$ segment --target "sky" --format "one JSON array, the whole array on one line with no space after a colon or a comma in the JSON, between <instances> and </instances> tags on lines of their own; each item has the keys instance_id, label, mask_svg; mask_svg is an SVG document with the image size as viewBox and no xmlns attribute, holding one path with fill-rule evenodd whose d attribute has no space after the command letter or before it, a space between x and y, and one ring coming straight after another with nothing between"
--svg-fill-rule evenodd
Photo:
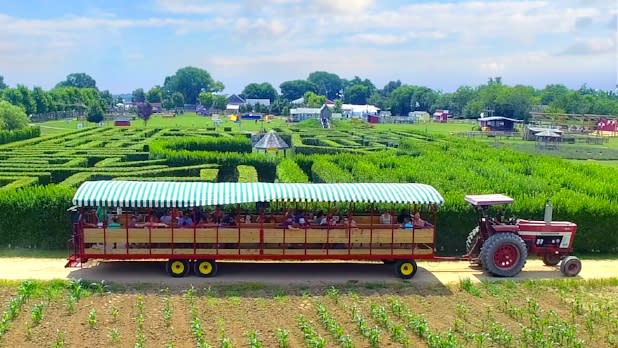
<instances>
[{"instance_id":1,"label":"sky","mask_svg":"<svg viewBox=\"0 0 618 348\"><path fill-rule=\"evenodd\" d=\"M525 84L541 88L550 83L561 83L576 89L585 83L592 88L611 90L617 88L618 72L617 25L618 5L616 0L548 0L544 1L492 0L312 0L245 0L241 1L197 0L156 0L138 1L110 0L0 0L0 73L9 85L21 84L50 88L73 72L86 72L95 79L99 88L121 93L163 84L164 78L183 66L195 66L209 71L213 78L224 83L226 93L238 93L250 82L270 82L277 88L282 81L307 78L310 72L320 70L332 72L348 79L358 76L371 79L379 89L392 79L449 92L462 85L474 86L485 83L490 76L501 76L503 82L510 85Z\"/></svg>"}]
</instances>

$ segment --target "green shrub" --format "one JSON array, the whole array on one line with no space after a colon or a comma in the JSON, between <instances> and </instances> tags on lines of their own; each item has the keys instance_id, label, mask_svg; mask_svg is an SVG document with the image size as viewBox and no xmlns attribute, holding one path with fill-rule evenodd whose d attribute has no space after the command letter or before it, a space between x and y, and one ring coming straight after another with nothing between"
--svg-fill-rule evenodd
<instances>
[{"instance_id":1,"label":"green shrub","mask_svg":"<svg viewBox=\"0 0 618 348\"><path fill-rule=\"evenodd\" d=\"M0 144L6 144L12 142L39 137L40 135L40 127L28 127L26 128L10 131L0 130Z\"/></svg>"},{"instance_id":2,"label":"green shrub","mask_svg":"<svg viewBox=\"0 0 618 348\"><path fill-rule=\"evenodd\" d=\"M251 166L244 165L240 165L237 167L238 175L238 182L247 183L259 182L258 181L258 176L255 167Z\"/></svg>"},{"instance_id":3,"label":"green shrub","mask_svg":"<svg viewBox=\"0 0 618 348\"><path fill-rule=\"evenodd\" d=\"M277 166L276 171L277 177L279 182L284 183L307 183L309 180L307 176L294 160L290 159L283 159Z\"/></svg>"}]
</instances>

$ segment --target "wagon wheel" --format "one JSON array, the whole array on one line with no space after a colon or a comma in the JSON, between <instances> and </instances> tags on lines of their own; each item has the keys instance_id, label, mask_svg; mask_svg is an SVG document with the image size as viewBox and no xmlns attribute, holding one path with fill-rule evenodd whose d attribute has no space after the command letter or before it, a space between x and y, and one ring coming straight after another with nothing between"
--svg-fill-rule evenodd
<instances>
[{"instance_id":1,"label":"wagon wheel","mask_svg":"<svg viewBox=\"0 0 618 348\"><path fill-rule=\"evenodd\" d=\"M190 270L190 265L188 260L169 259L166 264L166 272L173 277L177 278L185 276Z\"/></svg>"},{"instance_id":2,"label":"wagon wheel","mask_svg":"<svg viewBox=\"0 0 618 348\"><path fill-rule=\"evenodd\" d=\"M395 271L398 276L403 279L410 279L414 277L418 270L418 266L414 260L403 260L395 263Z\"/></svg>"},{"instance_id":3,"label":"wagon wheel","mask_svg":"<svg viewBox=\"0 0 618 348\"><path fill-rule=\"evenodd\" d=\"M544 254L543 257L543 263L548 266L555 266L561 262L562 256L559 254L555 254L551 253L553 254Z\"/></svg>"},{"instance_id":4,"label":"wagon wheel","mask_svg":"<svg viewBox=\"0 0 618 348\"><path fill-rule=\"evenodd\" d=\"M218 268L217 264L215 260L199 260L195 262L194 267L194 271L196 275L203 277L212 277L216 275L218 270Z\"/></svg>"},{"instance_id":5,"label":"wagon wheel","mask_svg":"<svg viewBox=\"0 0 618 348\"><path fill-rule=\"evenodd\" d=\"M580 260L576 257L572 256L569 256L563 259L560 267L561 273L562 273L566 276L571 277L575 276L579 274L582 268L582 265Z\"/></svg>"},{"instance_id":6,"label":"wagon wheel","mask_svg":"<svg viewBox=\"0 0 618 348\"><path fill-rule=\"evenodd\" d=\"M481 251L482 261L484 266L491 275L502 277L511 277L517 275L522 270L527 258L527 251L525 243L518 235L511 233L499 233L491 236L484 244Z\"/></svg>"}]
</instances>

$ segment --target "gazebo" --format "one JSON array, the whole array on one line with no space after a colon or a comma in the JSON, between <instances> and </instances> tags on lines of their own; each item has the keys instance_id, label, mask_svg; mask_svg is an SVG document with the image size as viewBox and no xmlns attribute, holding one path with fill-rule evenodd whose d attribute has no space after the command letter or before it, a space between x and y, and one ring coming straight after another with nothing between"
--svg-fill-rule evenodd
<instances>
[{"instance_id":1,"label":"gazebo","mask_svg":"<svg viewBox=\"0 0 618 348\"><path fill-rule=\"evenodd\" d=\"M289 147L287 143L273 130L271 130L262 137L254 146L254 148L260 150L276 152L282 149L285 157L286 151Z\"/></svg>"},{"instance_id":2,"label":"gazebo","mask_svg":"<svg viewBox=\"0 0 618 348\"><path fill-rule=\"evenodd\" d=\"M552 149L557 149L559 143L561 139L561 135L557 133L550 130L545 130L535 134L536 138L536 144L537 148Z\"/></svg>"}]
</instances>

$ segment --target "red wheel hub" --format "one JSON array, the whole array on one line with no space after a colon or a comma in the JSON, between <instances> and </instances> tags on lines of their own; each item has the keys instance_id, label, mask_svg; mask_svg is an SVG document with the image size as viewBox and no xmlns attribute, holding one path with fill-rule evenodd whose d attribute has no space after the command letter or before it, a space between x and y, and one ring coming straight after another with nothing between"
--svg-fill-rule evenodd
<instances>
[{"instance_id":1,"label":"red wheel hub","mask_svg":"<svg viewBox=\"0 0 618 348\"><path fill-rule=\"evenodd\" d=\"M577 263L573 262L567 265L567 269L569 272L573 272L577 270L578 270L579 266Z\"/></svg>"},{"instance_id":2,"label":"red wheel hub","mask_svg":"<svg viewBox=\"0 0 618 348\"><path fill-rule=\"evenodd\" d=\"M493 256L494 263L497 268L505 270L511 269L518 262L520 257L520 253L517 247L511 244L506 244L499 247L495 252Z\"/></svg>"}]
</instances>

